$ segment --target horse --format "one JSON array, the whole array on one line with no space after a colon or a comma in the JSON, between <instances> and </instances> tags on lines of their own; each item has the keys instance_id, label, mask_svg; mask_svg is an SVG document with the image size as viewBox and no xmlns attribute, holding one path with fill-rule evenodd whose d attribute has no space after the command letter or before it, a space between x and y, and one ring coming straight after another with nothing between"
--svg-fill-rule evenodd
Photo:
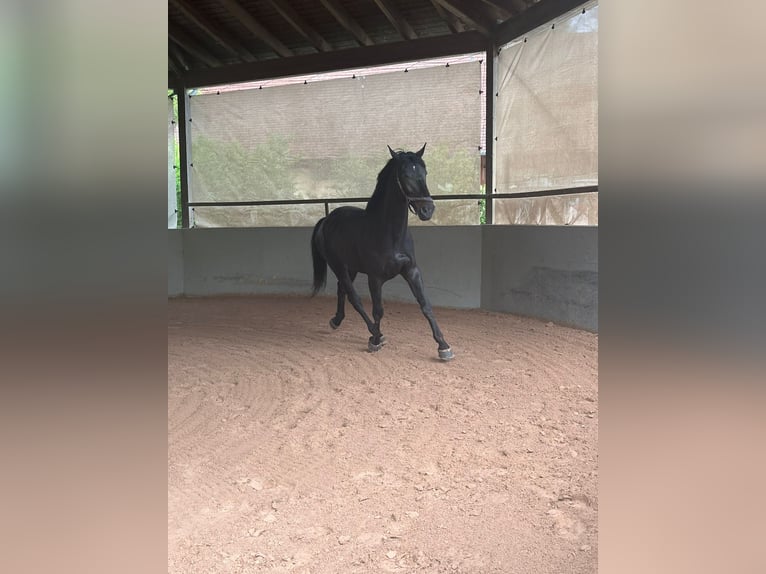
<instances>
[{"instance_id":1,"label":"horse","mask_svg":"<svg viewBox=\"0 0 766 574\"><path fill-rule=\"evenodd\" d=\"M426 183L427 170L423 159L426 143L418 152L394 151L387 145L391 157L378 175L376 187L365 208L346 206L337 208L318 221L313 230L311 241L313 265L313 296L325 287L328 264L337 278L337 312L330 321L331 329L337 329L344 319L346 298L363 319L370 333L368 351L378 352L386 341L379 326L384 313L382 302L382 285L399 274L408 284L430 326L433 337L438 345L438 357L445 362L455 357L437 323L430 303L425 294L422 275L415 258L414 242L408 227L408 209L424 222L432 217L435 207ZM353 282L358 273L366 274L372 301L373 320L367 315Z\"/></svg>"}]
</instances>

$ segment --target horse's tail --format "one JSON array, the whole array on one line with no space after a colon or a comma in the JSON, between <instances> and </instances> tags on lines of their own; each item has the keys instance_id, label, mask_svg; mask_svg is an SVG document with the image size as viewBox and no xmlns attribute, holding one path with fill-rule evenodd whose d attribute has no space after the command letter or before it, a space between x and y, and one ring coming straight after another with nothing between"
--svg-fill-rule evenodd
<instances>
[{"instance_id":1,"label":"horse's tail","mask_svg":"<svg viewBox=\"0 0 766 574\"><path fill-rule=\"evenodd\" d=\"M311 241L311 247L313 262L313 280L312 297L325 287L327 274L327 263L321 253L317 242L319 229L325 218L321 218L317 223L313 231Z\"/></svg>"}]
</instances>

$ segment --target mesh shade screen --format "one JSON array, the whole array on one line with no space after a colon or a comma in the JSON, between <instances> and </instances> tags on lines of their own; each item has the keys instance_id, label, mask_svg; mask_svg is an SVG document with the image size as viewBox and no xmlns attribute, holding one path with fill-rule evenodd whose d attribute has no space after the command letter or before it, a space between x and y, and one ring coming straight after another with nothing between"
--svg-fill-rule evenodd
<instances>
[{"instance_id":1,"label":"mesh shade screen","mask_svg":"<svg viewBox=\"0 0 766 574\"><path fill-rule=\"evenodd\" d=\"M597 75L598 51L598 4L593 2L562 17L503 47L497 59L498 94L496 99L495 190L499 193L513 193L598 185L598 108ZM495 223L543 224L597 224L597 197L590 199L578 196L505 200L494 200Z\"/></svg>"},{"instance_id":2,"label":"mesh shade screen","mask_svg":"<svg viewBox=\"0 0 766 574\"><path fill-rule=\"evenodd\" d=\"M177 215L176 184L175 155L175 134L174 111L173 98L168 97L168 119L167 121L168 129L168 204L167 221L169 229L177 227Z\"/></svg>"},{"instance_id":3,"label":"mesh shade screen","mask_svg":"<svg viewBox=\"0 0 766 574\"><path fill-rule=\"evenodd\" d=\"M294 83L295 79L270 82L270 87L230 90L220 89L191 97L192 180L190 193L192 202L325 198L367 198L373 193L378 173L390 158L386 145L394 149L417 150L427 141L425 160L428 170L428 184L432 195L480 193L481 87L482 64L477 61L364 75L359 73L334 79ZM226 208L194 208L193 217L196 226L242 226L313 225L316 221L316 205L239 209ZM438 223L478 223L478 206L473 205L449 207L437 205Z\"/></svg>"}]
</instances>

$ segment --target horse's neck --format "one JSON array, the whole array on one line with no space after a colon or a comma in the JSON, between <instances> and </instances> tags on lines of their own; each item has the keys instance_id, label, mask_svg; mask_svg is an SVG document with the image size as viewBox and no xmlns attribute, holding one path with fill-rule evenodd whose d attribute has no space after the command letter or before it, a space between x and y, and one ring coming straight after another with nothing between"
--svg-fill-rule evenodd
<instances>
[{"instance_id":1,"label":"horse's neck","mask_svg":"<svg viewBox=\"0 0 766 574\"><path fill-rule=\"evenodd\" d=\"M407 233L408 221L408 215L407 202L396 181L395 171L392 171L383 183L383 187L376 190L376 195L380 194L370 215L374 218L385 236L391 237L395 245L403 241Z\"/></svg>"}]
</instances>

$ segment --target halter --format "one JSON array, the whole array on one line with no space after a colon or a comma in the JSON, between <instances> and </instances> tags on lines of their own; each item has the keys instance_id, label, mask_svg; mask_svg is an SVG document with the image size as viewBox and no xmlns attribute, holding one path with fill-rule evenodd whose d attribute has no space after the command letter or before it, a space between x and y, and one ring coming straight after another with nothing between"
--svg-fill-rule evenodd
<instances>
[{"instance_id":1,"label":"halter","mask_svg":"<svg viewBox=\"0 0 766 574\"><path fill-rule=\"evenodd\" d=\"M403 187L399 178L398 168L396 171L396 178L399 188L406 200L408 209L414 214L417 215L416 211L412 204L413 201L419 201L433 204L433 199L430 197L412 197L407 195Z\"/></svg>"}]
</instances>

